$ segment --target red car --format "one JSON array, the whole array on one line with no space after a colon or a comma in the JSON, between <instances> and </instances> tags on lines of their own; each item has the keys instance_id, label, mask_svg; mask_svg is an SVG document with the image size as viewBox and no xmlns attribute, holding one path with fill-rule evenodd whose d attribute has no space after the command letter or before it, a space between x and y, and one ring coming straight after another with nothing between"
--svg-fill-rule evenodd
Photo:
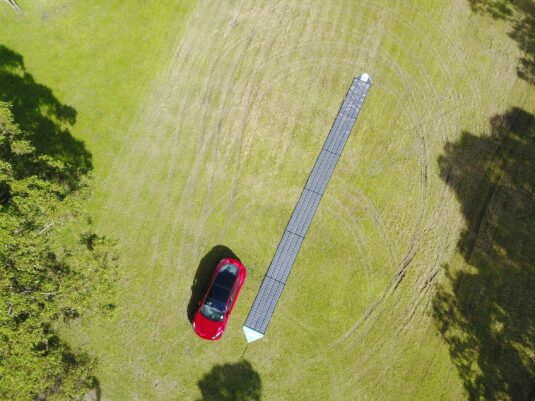
<instances>
[{"instance_id":1,"label":"red car","mask_svg":"<svg viewBox=\"0 0 535 401\"><path fill-rule=\"evenodd\" d=\"M193 318L193 327L196 333L202 338L209 340L217 340L221 338L227 324L229 316L232 311L246 276L246 270L243 264L238 260L231 258L225 258L220 261L216 268L208 288L207 292L199 303L199 307Z\"/></svg>"}]
</instances>

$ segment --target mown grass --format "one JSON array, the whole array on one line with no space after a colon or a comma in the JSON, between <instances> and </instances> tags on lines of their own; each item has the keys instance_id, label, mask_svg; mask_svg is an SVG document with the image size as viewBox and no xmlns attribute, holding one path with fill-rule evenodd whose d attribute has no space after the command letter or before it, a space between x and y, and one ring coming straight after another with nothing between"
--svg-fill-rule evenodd
<instances>
[{"instance_id":1,"label":"mown grass","mask_svg":"<svg viewBox=\"0 0 535 401\"><path fill-rule=\"evenodd\" d=\"M24 12L18 18L7 4L2 7L0 12L2 36L2 44L22 54L27 70L53 90L63 102L72 106L78 111L78 120L74 129L78 136L86 141L92 152L97 164L97 169L108 164L123 144L132 123L140 110L143 98L160 70L169 65L170 57L179 41L194 1L163 1L154 6L144 1L118 2L103 2L59 1L35 2L22 0L18 2Z\"/></svg>"},{"instance_id":2,"label":"mown grass","mask_svg":"<svg viewBox=\"0 0 535 401\"><path fill-rule=\"evenodd\" d=\"M4 12L0 30L8 45L23 54L36 75L79 111L79 122L72 132L85 139L94 155L98 186L94 204L101 228L119 239L124 268L116 316L112 320L78 324L65 333L71 341L97 354L101 363L98 375L105 400L185 400L216 395L208 384L213 372L244 370L254 381L254 393L267 400L463 399L467 386L432 314L435 284L447 280L442 265L458 260L457 242L465 224L463 209L437 161L448 143L458 142L463 130L483 136L489 131L489 117L515 106L533 110L533 90L516 76L517 47L507 35L508 23L472 13L468 3L460 0L446 4L442 1L382 2L307 1L286 3L256 2L216 3L202 0L193 10L183 31L186 12L176 13L172 2L105 7L73 2L56 19L42 20L43 6L26 4L30 11L20 21ZM241 326L297 199L353 76L366 70L375 82L307 237L265 338L246 347ZM198 263L216 245L228 246L246 264L250 273L224 338L213 345L196 339L188 323L187 307ZM219 384L237 392L233 380ZM74 30L76 20L87 30Z\"/></svg>"}]
</instances>

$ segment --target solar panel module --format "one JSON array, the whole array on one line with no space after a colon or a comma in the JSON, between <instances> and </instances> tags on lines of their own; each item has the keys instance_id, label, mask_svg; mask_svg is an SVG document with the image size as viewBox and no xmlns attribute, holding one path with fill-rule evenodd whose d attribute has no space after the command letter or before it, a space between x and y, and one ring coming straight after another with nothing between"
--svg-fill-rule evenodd
<instances>
[{"instance_id":1,"label":"solar panel module","mask_svg":"<svg viewBox=\"0 0 535 401\"><path fill-rule=\"evenodd\" d=\"M266 331L293 265L312 220L352 129L355 123L372 83L368 74L363 74L354 78L323 147L321 150L276 251L244 324L243 328L247 341L251 342L263 337Z\"/></svg>"}]
</instances>

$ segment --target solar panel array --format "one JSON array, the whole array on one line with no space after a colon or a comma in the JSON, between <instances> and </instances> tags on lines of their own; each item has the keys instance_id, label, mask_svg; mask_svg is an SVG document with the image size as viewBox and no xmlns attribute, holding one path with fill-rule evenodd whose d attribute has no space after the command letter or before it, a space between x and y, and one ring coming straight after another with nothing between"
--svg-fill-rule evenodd
<instances>
[{"instance_id":1,"label":"solar panel array","mask_svg":"<svg viewBox=\"0 0 535 401\"><path fill-rule=\"evenodd\" d=\"M319 155L287 226L246 320L244 326L259 333L264 334L270 321L287 279L318 206L357 118L365 98L372 84L366 73L354 79L322 149Z\"/></svg>"}]
</instances>

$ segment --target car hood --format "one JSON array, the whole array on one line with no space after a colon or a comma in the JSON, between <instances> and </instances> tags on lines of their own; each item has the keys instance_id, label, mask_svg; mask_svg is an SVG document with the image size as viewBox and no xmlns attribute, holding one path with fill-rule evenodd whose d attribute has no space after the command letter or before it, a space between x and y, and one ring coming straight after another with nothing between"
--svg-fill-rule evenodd
<instances>
[{"instance_id":1,"label":"car hood","mask_svg":"<svg viewBox=\"0 0 535 401\"><path fill-rule=\"evenodd\" d=\"M212 340L221 338L225 325L225 321L219 322L215 322L206 318L199 312L197 312L194 318L193 323L194 329L197 334L202 338ZM218 334L222 334L217 338L213 338Z\"/></svg>"}]
</instances>

